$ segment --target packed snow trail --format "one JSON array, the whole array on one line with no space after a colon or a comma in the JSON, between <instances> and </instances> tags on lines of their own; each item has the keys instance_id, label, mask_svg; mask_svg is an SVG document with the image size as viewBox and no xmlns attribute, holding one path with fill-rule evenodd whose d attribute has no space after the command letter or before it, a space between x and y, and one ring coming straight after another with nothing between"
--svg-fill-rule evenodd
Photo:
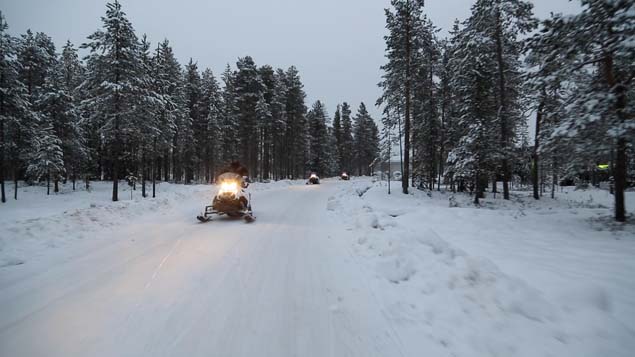
<instances>
[{"instance_id":1,"label":"packed snow trail","mask_svg":"<svg viewBox=\"0 0 635 357\"><path fill-rule=\"evenodd\" d=\"M635 286L627 278L634 267L635 233L632 226L610 228L588 219L607 216L607 207L598 205L608 193L595 190L561 195L561 200L523 200L523 192L515 192L513 201L489 200L480 208L472 207L468 196L420 192L387 196L381 182L362 177L349 181L326 180L320 185L307 185L295 180L251 185L256 223L221 218L202 224L194 218L214 194L214 186L160 184L158 197L109 202L108 183L95 183L93 191L44 196L41 187L25 187L23 200L0 206L0 356L20 356L386 356L536 357L540 356L631 357L635 348L634 310ZM448 207L448 196L455 198L455 208ZM36 210L40 219L27 218Z\"/></svg>"},{"instance_id":2,"label":"packed snow trail","mask_svg":"<svg viewBox=\"0 0 635 357\"><path fill-rule=\"evenodd\" d=\"M171 217L157 216L123 228L117 234L130 238L103 247L86 255L52 267L47 271L4 283L0 292L0 356L369 356L402 356L404 351L399 337L384 316L380 304L367 286L342 237L347 232L332 221L325 208L328 197L335 192L338 182L326 182L319 186L294 186L255 193L253 199L257 222L246 225L242 220L217 219L205 224L196 223L195 216L203 199L183 202L180 212Z\"/></svg>"}]
</instances>

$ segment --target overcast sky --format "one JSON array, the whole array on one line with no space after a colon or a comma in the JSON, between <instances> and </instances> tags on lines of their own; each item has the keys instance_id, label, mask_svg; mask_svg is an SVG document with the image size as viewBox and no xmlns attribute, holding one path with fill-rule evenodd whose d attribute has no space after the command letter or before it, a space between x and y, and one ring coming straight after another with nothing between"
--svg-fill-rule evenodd
<instances>
[{"instance_id":1,"label":"overcast sky","mask_svg":"<svg viewBox=\"0 0 635 357\"><path fill-rule=\"evenodd\" d=\"M336 104L347 100L355 111L362 100L378 121L380 112L374 104L381 91L377 86L381 73L379 68L384 62L385 8L391 4L388 0L122 0L123 8L139 36L145 32L154 45L165 38L169 39L180 62L184 65L191 57L197 62L201 70L208 66L218 75L228 62L234 67L237 57L251 55L258 65L269 64L273 66L286 68L291 65L298 67L307 93L307 107L318 98L325 103L332 117ZM2 10L13 34L22 34L28 29L44 32L51 36L59 48L68 39L77 45L85 41L87 35L101 27L100 17L105 14L105 1L93 0L0 0ZM425 11L437 26L443 29L440 35L445 36L455 18L463 19L468 16L472 0L427 0ZM574 13L578 7L578 2L571 3L567 0L535 0L535 14L543 19L551 12Z\"/></svg>"}]
</instances>

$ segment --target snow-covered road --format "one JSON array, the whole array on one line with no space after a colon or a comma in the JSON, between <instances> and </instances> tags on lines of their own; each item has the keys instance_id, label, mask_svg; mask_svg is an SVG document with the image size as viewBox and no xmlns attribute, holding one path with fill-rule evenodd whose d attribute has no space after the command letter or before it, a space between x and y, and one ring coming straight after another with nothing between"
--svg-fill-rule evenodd
<instances>
[{"instance_id":1,"label":"snow-covered road","mask_svg":"<svg viewBox=\"0 0 635 357\"><path fill-rule=\"evenodd\" d=\"M248 225L241 220L220 219L200 225L194 218L213 194L214 186L160 184L157 199L141 199L138 191L123 191L133 199L108 203L109 183L95 183L92 192L68 190L58 195L44 196L42 187L23 187L21 200L0 205L0 357L64 356L360 356L398 357L402 356L525 357L552 356L601 357L631 356L635 346L634 316L635 286L629 278L635 268L635 236L632 225L614 226L606 223L608 193L599 190L563 192L557 200L525 201L523 192L516 192L512 201L490 199L480 208L473 207L468 196L418 191L387 196L383 184L364 177L345 182L325 179L320 186L306 186L300 180L251 185L256 222Z\"/></svg>"},{"instance_id":2,"label":"snow-covered road","mask_svg":"<svg viewBox=\"0 0 635 357\"><path fill-rule=\"evenodd\" d=\"M179 214L142 217L138 222L114 231L122 239L41 272L2 282L0 294L0 356L333 356L401 356L399 339L383 316L381 307L351 259L345 241L339 238L348 233L333 221L325 209L328 197L335 192L338 182L327 182L320 186L291 186L254 193L254 206L258 221L253 224L224 220L198 225L194 219L200 199L185 200Z\"/></svg>"}]
</instances>

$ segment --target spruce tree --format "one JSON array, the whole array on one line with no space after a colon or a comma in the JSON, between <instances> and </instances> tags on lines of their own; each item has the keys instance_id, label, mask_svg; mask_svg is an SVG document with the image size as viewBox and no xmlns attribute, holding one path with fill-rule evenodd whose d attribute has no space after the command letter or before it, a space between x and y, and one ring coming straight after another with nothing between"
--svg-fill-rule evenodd
<instances>
[{"instance_id":1,"label":"spruce tree","mask_svg":"<svg viewBox=\"0 0 635 357\"><path fill-rule=\"evenodd\" d=\"M88 97L83 103L91 112L89 120L100 124L101 134L109 151L112 165L111 176L113 181L112 200L118 201L118 184L124 151L124 144L127 133L135 133L134 122L135 107L142 95L141 70L139 51L139 42L131 24L122 10L119 2L107 3L106 15L102 17L103 29L97 31L88 37L89 42L83 44L82 48L89 49L90 53L87 57L88 67L85 86L88 92Z\"/></svg>"},{"instance_id":2,"label":"spruce tree","mask_svg":"<svg viewBox=\"0 0 635 357\"><path fill-rule=\"evenodd\" d=\"M222 144L222 160L224 164L234 160L238 159L238 127L235 85L235 75L228 64L222 75L222 80L224 85L223 92L223 116L221 124L221 129L223 137Z\"/></svg>"},{"instance_id":3,"label":"spruce tree","mask_svg":"<svg viewBox=\"0 0 635 357\"><path fill-rule=\"evenodd\" d=\"M351 116L351 110L349 105L347 102L343 102L341 108L342 126L340 150L340 169L347 172L351 173L354 169L353 165L354 153L353 128Z\"/></svg>"},{"instance_id":4,"label":"spruce tree","mask_svg":"<svg viewBox=\"0 0 635 357\"><path fill-rule=\"evenodd\" d=\"M327 112L322 102L317 100L307 114L309 145L307 166L309 171L316 172L320 175L327 176L331 174L331 151L329 136L329 132L327 128Z\"/></svg>"},{"instance_id":5,"label":"spruce tree","mask_svg":"<svg viewBox=\"0 0 635 357\"><path fill-rule=\"evenodd\" d=\"M304 177L305 172L306 154L308 142L306 116L305 93L297 70L293 65L285 72L286 96L286 103L285 107L286 119L286 135L285 139L287 144L285 150L287 153L287 175L293 178Z\"/></svg>"},{"instance_id":6,"label":"spruce tree","mask_svg":"<svg viewBox=\"0 0 635 357\"><path fill-rule=\"evenodd\" d=\"M539 76L549 84L560 78L567 78L566 89L559 92L565 97L561 104L544 113L551 116L553 110L562 120L551 128L551 135L545 144L549 146L560 146L562 153L574 152L588 162L601 157L614 156L613 174L615 185L615 220L622 222L626 220L624 196L627 176L627 147L633 143L633 118L627 114L633 112L633 89L632 82L635 77L635 59L632 48L632 39L635 35L635 5L632 1L620 0L610 2L598 0L582 0L582 12L573 16L555 15L543 22L541 32L531 39L529 45L533 54L541 64L558 61L558 66L543 67Z\"/></svg>"},{"instance_id":7,"label":"spruce tree","mask_svg":"<svg viewBox=\"0 0 635 357\"><path fill-rule=\"evenodd\" d=\"M207 129L208 118L204 115L203 102L203 92L200 73L199 73L197 64L191 59L185 67L185 95L190 118L191 122L194 141L189 144L192 148L193 157L187 159L193 167L193 170L198 181L201 181L200 177L203 176L205 155L208 134Z\"/></svg>"},{"instance_id":8,"label":"spruce tree","mask_svg":"<svg viewBox=\"0 0 635 357\"><path fill-rule=\"evenodd\" d=\"M258 145L259 141L258 128L258 114L257 112L258 104L261 99L264 89L255 61L249 56L238 58L236 75L234 79L234 85L236 105L236 115L238 126L238 138L240 159L254 177L258 177Z\"/></svg>"},{"instance_id":9,"label":"spruce tree","mask_svg":"<svg viewBox=\"0 0 635 357\"><path fill-rule=\"evenodd\" d=\"M54 192L58 192L57 183L62 175L65 173L63 157L62 142L57 136L49 120L43 120L35 130L34 136L31 143L32 147L28 160L29 164L27 168L26 174L34 179L38 180L45 177L47 185L47 195L50 195L50 182L52 178L56 183Z\"/></svg>"},{"instance_id":10,"label":"spruce tree","mask_svg":"<svg viewBox=\"0 0 635 357\"><path fill-rule=\"evenodd\" d=\"M24 148L19 146L21 136L25 129L25 118L29 118L32 114L26 86L20 80L19 71L20 67L16 57L20 45L17 39L8 34L8 25L0 11L0 197L1 202L6 202L5 183L6 176L10 167L14 178L14 198L17 199L17 177Z\"/></svg>"},{"instance_id":11,"label":"spruce tree","mask_svg":"<svg viewBox=\"0 0 635 357\"><path fill-rule=\"evenodd\" d=\"M404 170L402 178L402 190L404 194L408 193L410 170L410 155L412 96L412 89L415 71L416 57L421 46L417 35L422 24L421 19L422 9L424 4L424 0L391 0L393 11L385 8L386 20L386 27L389 33L385 38L386 44L386 55L388 63L380 68L384 71L380 85L384 93L377 103L392 107L403 107L404 119Z\"/></svg>"},{"instance_id":12,"label":"spruce tree","mask_svg":"<svg viewBox=\"0 0 635 357\"><path fill-rule=\"evenodd\" d=\"M354 137L353 152L354 165L358 175L371 175L370 166L379 156L379 134L378 129L374 121L368 112L364 103L361 102L354 121L353 130Z\"/></svg>"},{"instance_id":13,"label":"spruce tree","mask_svg":"<svg viewBox=\"0 0 635 357\"><path fill-rule=\"evenodd\" d=\"M206 135L204 143L204 162L205 178L206 182L213 182L216 172L221 164L221 145L223 134L221 130L221 123L223 116L223 106L221 90L219 84L210 69L204 69L201 82L202 89L201 114L206 120Z\"/></svg>"},{"instance_id":14,"label":"spruce tree","mask_svg":"<svg viewBox=\"0 0 635 357\"><path fill-rule=\"evenodd\" d=\"M342 149L341 144L342 146L342 136L341 111L340 112L341 107L338 103L334 116L332 130L333 130L334 146L334 152L333 154L336 161L336 171L342 171L343 166L341 156Z\"/></svg>"}]
</instances>

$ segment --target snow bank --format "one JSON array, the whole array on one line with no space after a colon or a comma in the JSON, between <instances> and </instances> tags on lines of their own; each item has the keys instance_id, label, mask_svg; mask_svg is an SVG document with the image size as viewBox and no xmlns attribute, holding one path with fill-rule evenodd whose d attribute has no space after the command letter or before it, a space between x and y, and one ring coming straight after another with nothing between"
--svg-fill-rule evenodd
<instances>
[{"instance_id":1,"label":"snow bank","mask_svg":"<svg viewBox=\"0 0 635 357\"><path fill-rule=\"evenodd\" d=\"M195 223L195 217L205 204L210 202L217 189L215 185L188 185L161 183L157 185L157 198L142 198L140 184L131 194L131 188L123 182L119 185L119 202L111 202L112 182L92 182L90 191L86 191L83 185L77 184L77 191L73 191L70 183L61 187L60 193L46 196L46 188L41 186L32 186L20 187L18 201L10 199L4 204L0 204L0 269L24 264L35 258L51 255L52 250L69 250L59 253L66 256L81 253L80 247L76 252L70 246L81 245L82 240L109 240L125 238L117 236L116 229L128 223L142 221L161 215L167 218L175 216L185 220L190 219ZM267 183L252 183L247 191L255 194L262 191L276 189L284 189L294 185L304 184L304 180L283 180ZM183 206L190 207L191 217L181 217ZM12 193L12 186L8 186L7 191ZM151 196L151 185L147 192Z\"/></svg>"},{"instance_id":2,"label":"snow bank","mask_svg":"<svg viewBox=\"0 0 635 357\"><path fill-rule=\"evenodd\" d=\"M635 334L631 328L615 318L613 311L614 299L607 289L585 282L586 289L571 291L569 296L556 298L544 291L549 285L533 285L524 279L524 274L510 274L477 250L475 255L457 247L437 233L436 226L460 226L466 223L453 214L466 215L465 209L448 207L448 199L433 199L418 190L407 196L397 192L387 196L383 185L357 179L349 185L343 185L339 193L330 198L327 207L354 233L351 244L359 262L375 275L374 290L389 308L386 312L397 325L400 333L410 338L405 345L428 350L431 341L440 347L432 355L492 356L630 356L635 347ZM476 232L482 229L477 217L467 225L468 229ZM477 238L463 231L462 241ZM522 238L518 237L517 245L522 251ZM578 266L578 268L591 272L588 267ZM479 210L484 212L501 213L491 210ZM635 288L628 292L634 297ZM517 214L505 211L506 216ZM515 221L516 225L523 226L522 222Z\"/></svg>"}]
</instances>

